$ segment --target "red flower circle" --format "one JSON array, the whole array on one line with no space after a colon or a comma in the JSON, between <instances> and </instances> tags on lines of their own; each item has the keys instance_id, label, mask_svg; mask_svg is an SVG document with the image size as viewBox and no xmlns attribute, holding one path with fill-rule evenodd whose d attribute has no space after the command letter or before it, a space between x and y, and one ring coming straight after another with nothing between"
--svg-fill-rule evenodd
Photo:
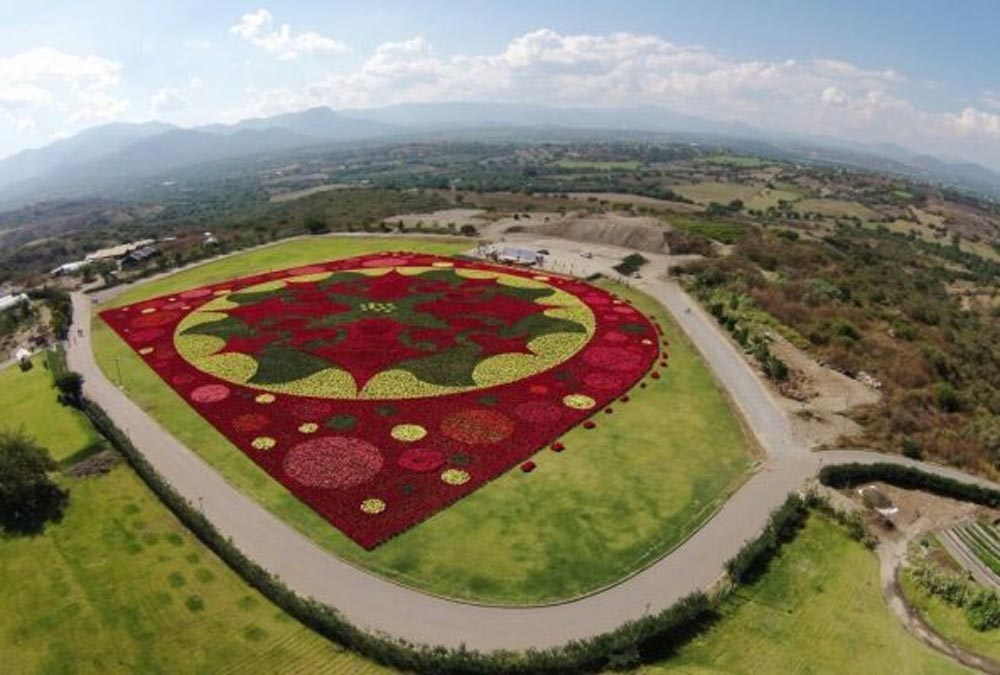
<instances>
[{"instance_id":1,"label":"red flower circle","mask_svg":"<svg viewBox=\"0 0 1000 675\"><path fill-rule=\"evenodd\" d=\"M287 476L306 486L329 489L341 489L351 487L368 481L380 471L383 465L382 455L375 446L360 439L343 437L323 437L300 443L291 449L284 458L283 467Z\"/></svg>"},{"instance_id":2,"label":"red flower circle","mask_svg":"<svg viewBox=\"0 0 1000 675\"><path fill-rule=\"evenodd\" d=\"M248 434L258 432L268 427L271 422L269 417L261 413L246 413L233 418L232 423L233 429L240 433Z\"/></svg>"},{"instance_id":3,"label":"red flower circle","mask_svg":"<svg viewBox=\"0 0 1000 675\"><path fill-rule=\"evenodd\" d=\"M582 356L584 362L591 366L621 372L639 370L642 364L642 357L634 351L620 347L595 346L586 350Z\"/></svg>"},{"instance_id":4,"label":"red flower circle","mask_svg":"<svg viewBox=\"0 0 1000 675\"><path fill-rule=\"evenodd\" d=\"M624 383L621 377L611 373L595 371L587 374L583 380L584 384L589 387L600 390L616 390L622 387Z\"/></svg>"},{"instance_id":5,"label":"red flower circle","mask_svg":"<svg viewBox=\"0 0 1000 675\"><path fill-rule=\"evenodd\" d=\"M414 472L423 473L434 471L444 465L445 461L444 455L440 452L436 450L428 448L409 448L401 454L397 461L398 465L403 468Z\"/></svg>"},{"instance_id":6,"label":"red flower circle","mask_svg":"<svg viewBox=\"0 0 1000 675\"><path fill-rule=\"evenodd\" d=\"M564 416L564 407L549 401L530 401L519 404L515 409L515 415L521 419L531 423L553 423L559 421Z\"/></svg>"},{"instance_id":7,"label":"red flower circle","mask_svg":"<svg viewBox=\"0 0 1000 675\"><path fill-rule=\"evenodd\" d=\"M485 409L471 409L452 414L442 421L441 428L442 433L453 440L472 445L480 445L495 444L509 437L514 432L514 424L508 417L496 411Z\"/></svg>"}]
</instances>

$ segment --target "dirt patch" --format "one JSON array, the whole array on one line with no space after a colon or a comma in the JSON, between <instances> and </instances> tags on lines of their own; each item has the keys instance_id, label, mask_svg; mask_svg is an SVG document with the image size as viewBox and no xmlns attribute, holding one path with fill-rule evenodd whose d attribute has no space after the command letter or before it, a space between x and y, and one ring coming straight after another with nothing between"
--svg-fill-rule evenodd
<instances>
[{"instance_id":1,"label":"dirt patch","mask_svg":"<svg viewBox=\"0 0 1000 675\"><path fill-rule=\"evenodd\" d=\"M652 217L634 217L611 213L597 214L571 213L557 219L551 219L546 222L529 221L521 220L518 224L522 227L521 232L563 238L581 242L615 246L631 250L653 253L665 253L670 252L664 237L665 228L661 221Z\"/></svg>"},{"instance_id":2,"label":"dirt patch","mask_svg":"<svg viewBox=\"0 0 1000 675\"><path fill-rule=\"evenodd\" d=\"M108 449L97 453L75 464L66 470L66 474L75 478L85 478L108 474L121 459L121 457L116 451Z\"/></svg>"},{"instance_id":3,"label":"dirt patch","mask_svg":"<svg viewBox=\"0 0 1000 675\"><path fill-rule=\"evenodd\" d=\"M881 397L879 392L841 373L821 365L809 355L796 347L779 335L775 335L771 347L772 352L788 366L791 374L789 386L785 387L781 401L783 406L790 414L794 433L808 447L816 447L833 443L841 437L860 433L861 428L846 415L853 407L877 404Z\"/></svg>"},{"instance_id":4,"label":"dirt patch","mask_svg":"<svg viewBox=\"0 0 1000 675\"><path fill-rule=\"evenodd\" d=\"M470 224L481 228L487 221L484 211L479 209L455 208L426 213L414 213L397 215L383 220L386 224L395 225L401 222L407 227L426 226L446 226L452 224L459 229L462 225Z\"/></svg>"},{"instance_id":5,"label":"dirt patch","mask_svg":"<svg viewBox=\"0 0 1000 675\"><path fill-rule=\"evenodd\" d=\"M570 193L566 195L571 199L579 201L591 201L604 202L608 204L630 204L640 207L645 207L684 214L701 213L705 209L700 205L671 201L644 196L624 193L604 192L582 192L580 193Z\"/></svg>"}]
</instances>

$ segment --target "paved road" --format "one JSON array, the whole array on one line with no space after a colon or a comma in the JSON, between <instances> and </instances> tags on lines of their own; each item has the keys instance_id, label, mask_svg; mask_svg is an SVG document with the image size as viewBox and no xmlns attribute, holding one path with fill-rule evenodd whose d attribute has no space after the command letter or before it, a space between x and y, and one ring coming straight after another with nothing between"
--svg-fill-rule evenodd
<instances>
[{"instance_id":1,"label":"paved road","mask_svg":"<svg viewBox=\"0 0 1000 675\"><path fill-rule=\"evenodd\" d=\"M95 364L90 341L90 298L79 293L73 295L74 325L84 333L71 342L68 352L69 366L85 376L85 393L107 411L158 471L249 556L284 580L295 591L333 606L356 625L412 642L482 650L544 648L606 632L630 620L664 609L685 595L713 584L722 573L723 563L761 529L771 511L820 468L820 456L796 445L786 418L769 391L735 347L708 316L674 283L651 278L636 285L665 304L702 353L719 380L724 384L767 457L760 468L702 528L668 556L620 584L591 596L559 605L528 608L487 607L440 599L392 583L345 563L320 548L240 492L160 426L108 380ZM861 460L901 461L872 453L823 453L826 463ZM954 469L934 468L953 476Z\"/></svg>"}]
</instances>

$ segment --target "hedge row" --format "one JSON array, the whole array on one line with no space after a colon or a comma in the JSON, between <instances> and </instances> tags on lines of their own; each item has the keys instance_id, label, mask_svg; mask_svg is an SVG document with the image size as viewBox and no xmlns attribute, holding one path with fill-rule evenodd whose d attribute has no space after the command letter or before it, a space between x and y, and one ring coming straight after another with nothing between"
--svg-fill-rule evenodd
<instances>
[{"instance_id":1,"label":"hedge row","mask_svg":"<svg viewBox=\"0 0 1000 675\"><path fill-rule=\"evenodd\" d=\"M921 490L943 496L984 505L994 508L1000 507L1000 491L973 483L965 482L925 471L916 468L887 463L861 464L854 463L840 465L826 466L819 472L819 481L825 485L836 488L852 487L865 482L882 481L904 488Z\"/></svg>"},{"instance_id":2,"label":"hedge row","mask_svg":"<svg viewBox=\"0 0 1000 675\"><path fill-rule=\"evenodd\" d=\"M100 432L123 454L140 477L193 533L251 585L288 613L318 633L378 662L408 671L442 674L459 673L490 674L494 673L533 674L595 672L611 668L632 668L648 658L668 653L715 617L713 602L702 592L693 593L662 612L628 623L609 633L546 650L478 652L464 649L434 648L406 643L375 635L354 626L329 606L296 594L279 579L245 556L232 541L224 537L199 510L188 502L159 474L101 408L90 400L84 400L82 408Z\"/></svg>"},{"instance_id":3,"label":"hedge row","mask_svg":"<svg viewBox=\"0 0 1000 675\"><path fill-rule=\"evenodd\" d=\"M746 542L737 554L725 563L725 567L732 581L739 583L746 581L765 568L767 564L775 555L783 543L791 540L806 520L808 513L808 503L797 494L792 492L781 506L772 513L761 535L755 539Z\"/></svg>"}]
</instances>

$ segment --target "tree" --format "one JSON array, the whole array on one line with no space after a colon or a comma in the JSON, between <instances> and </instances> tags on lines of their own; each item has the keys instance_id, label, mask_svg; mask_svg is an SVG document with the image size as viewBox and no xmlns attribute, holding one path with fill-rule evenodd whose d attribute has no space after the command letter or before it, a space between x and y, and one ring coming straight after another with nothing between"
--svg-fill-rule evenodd
<instances>
[{"instance_id":1,"label":"tree","mask_svg":"<svg viewBox=\"0 0 1000 675\"><path fill-rule=\"evenodd\" d=\"M308 232L313 235L321 234L329 231L328 225L324 219L315 215L310 215L305 218L305 226Z\"/></svg>"},{"instance_id":2,"label":"tree","mask_svg":"<svg viewBox=\"0 0 1000 675\"><path fill-rule=\"evenodd\" d=\"M80 407L82 400L82 388L84 379L82 375L72 371L59 374L55 378L55 384L60 393L62 400L76 407Z\"/></svg>"},{"instance_id":3,"label":"tree","mask_svg":"<svg viewBox=\"0 0 1000 675\"><path fill-rule=\"evenodd\" d=\"M467 237L472 237L477 236L478 232L477 228L473 225L469 224L463 224L460 229L460 234Z\"/></svg>"},{"instance_id":4,"label":"tree","mask_svg":"<svg viewBox=\"0 0 1000 675\"><path fill-rule=\"evenodd\" d=\"M68 492L50 479L48 472L56 469L56 464L45 450L21 432L3 431L0 435L0 525L5 531L20 534L30 534L42 531L46 523L60 520L68 500Z\"/></svg>"}]
</instances>

